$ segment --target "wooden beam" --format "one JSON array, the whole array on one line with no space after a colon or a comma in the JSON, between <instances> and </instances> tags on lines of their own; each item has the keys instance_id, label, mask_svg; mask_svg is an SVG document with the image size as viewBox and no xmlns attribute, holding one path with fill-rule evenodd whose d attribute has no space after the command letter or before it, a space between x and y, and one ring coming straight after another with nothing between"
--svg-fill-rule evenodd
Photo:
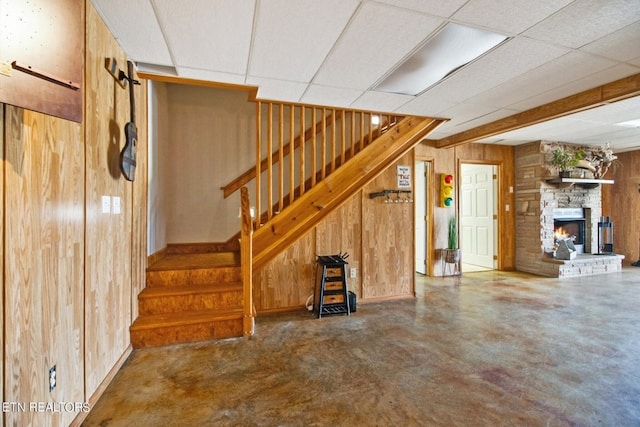
<instances>
[{"instance_id":1,"label":"wooden beam","mask_svg":"<svg viewBox=\"0 0 640 427\"><path fill-rule=\"evenodd\" d=\"M629 98L640 95L640 73L566 97L493 122L489 123L437 140L429 140L427 144L439 148L449 148L473 142L485 138L547 121Z\"/></svg>"}]
</instances>

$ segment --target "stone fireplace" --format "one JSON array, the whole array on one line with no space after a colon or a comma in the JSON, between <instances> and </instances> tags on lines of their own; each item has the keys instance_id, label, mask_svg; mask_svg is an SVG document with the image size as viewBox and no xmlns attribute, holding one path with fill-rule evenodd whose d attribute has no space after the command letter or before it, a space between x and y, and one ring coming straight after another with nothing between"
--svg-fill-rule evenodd
<instances>
[{"instance_id":1,"label":"stone fireplace","mask_svg":"<svg viewBox=\"0 0 640 427\"><path fill-rule=\"evenodd\" d=\"M570 184L554 182L555 172L548 169L548 158L555 144L543 140L515 147L516 189L516 266L518 270L551 277L568 277L607 273L621 270L623 257L618 255L605 256L592 254L597 252L598 221L602 215L601 186L590 184ZM568 227L567 233L571 236L576 236L582 252L574 260L560 260L553 257L557 237L556 233L559 226Z\"/></svg>"}]
</instances>

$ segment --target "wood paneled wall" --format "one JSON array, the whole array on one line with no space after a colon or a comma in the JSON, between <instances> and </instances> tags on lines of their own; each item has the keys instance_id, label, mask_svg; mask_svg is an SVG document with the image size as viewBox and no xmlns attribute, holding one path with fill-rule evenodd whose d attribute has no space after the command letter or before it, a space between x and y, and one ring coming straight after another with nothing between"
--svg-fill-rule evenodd
<instances>
[{"instance_id":1,"label":"wood paneled wall","mask_svg":"<svg viewBox=\"0 0 640 427\"><path fill-rule=\"evenodd\" d=\"M640 260L640 214L640 158L640 150L618 153L619 166L611 169L606 178L616 181L613 185L602 185L603 206L602 215L611 217L614 226L614 251L625 256L624 264L628 265Z\"/></svg>"},{"instance_id":2,"label":"wood paneled wall","mask_svg":"<svg viewBox=\"0 0 640 427\"><path fill-rule=\"evenodd\" d=\"M369 199L369 193L389 189L395 189L397 184L395 163L320 223L320 225L307 234L257 273L254 279L254 302L259 313L300 308L313 293L317 255L327 255L348 252L349 268L357 268L357 278L348 278L349 290L354 291L361 301L402 297L414 295L413 236L413 203L385 204L383 198ZM406 154L397 164L413 166L413 154Z\"/></svg>"},{"instance_id":3,"label":"wood paneled wall","mask_svg":"<svg viewBox=\"0 0 640 427\"><path fill-rule=\"evenodd\" d=\"M136 179L133 183L125 180L119 169L119 153L125 143L123 128L130 119L129 90L120 87L104 68L104 58L113 57L125 69L127 59L93 7L87 7L86 90L86 199L86 253L85 326L92 334L85 353L87 395L91 396L130 344L128 327L136 316L136 296L144 285L144 264L138 261L146 256L146 111L146 85L134 86L138 134ZM122 214L103 213L101 204L102 196L120 197Z\"/></svg>"},{"instance_id":4,"label":"wood paneled wall","mask_svg":"<svg viewBox=\"0 0 640 427\"><path fill-rule=\"evenodd\" d=\"M3 293L0 299L4 308L3 340L2 400L11 402L94 402L104 384L115 372L130 350L129 327L137 315L136 296L143 287L147 256L146 245L147 138L146 85L136 86L138 140L136 182L130 183L122 177L119 168L119 153L124 144L124 126L129 120L129 97L104 68L105 57L115 57L122 68L127 59L90 3L86 1L85 94L83 123L77 123L2 104L1 134L2 172L0 176L0 217L3 221L0 231L0 262ZM8 425L67 426L77 417L75 412L27 412L3 413L3 422ZM120 197L121 213L102 213L101 196ZM48 389L48 371L54 364L57 372L57 386L51 393Z\"/></svg>"}]
</instances>

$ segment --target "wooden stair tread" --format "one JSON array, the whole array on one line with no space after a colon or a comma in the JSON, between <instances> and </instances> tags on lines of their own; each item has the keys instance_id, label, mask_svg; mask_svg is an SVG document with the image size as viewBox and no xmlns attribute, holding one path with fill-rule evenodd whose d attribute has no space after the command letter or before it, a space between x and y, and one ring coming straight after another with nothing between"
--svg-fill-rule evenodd
<instances>
[{"instance_id":1,"label":"wooden stair tread","mask_svg":"<svg viewBox=\"0 0 640 427\"><path fill-rule=\"evenodd\" d=\"M139 331L157 328L182 326L187 325L224 320L243 319L243 308L236 309L227 309L207 310L176 313L168 313L149 315L143 315L139 316L130 328L131 331Z\"/></svg>"},{"instance_id":2,"label":"wooden stair tread","mask_svg":"<svg viewBox=\"0 0 640 427\"><path fill-rule=\"evenodd\" d=\"M197 294L221 292L233 292L242 291L242 283L235 282L231 283L204 285L178 286L145 287L142 292L138 295L139 299L177 296Z\"/></svg>"},{"instance_id":3,"label":"wooden stair tread","mask_svg":"<svg viewBox=\"0 0 640 427\"><path fill-rule=\"evenodd\" d=\"M239 267L239 254L236 252L217 252L213 253L174 254L167 255L148 267L146 271L188 270L186 269L204 269L228 267Z\"/></svg>"}]
</instances>

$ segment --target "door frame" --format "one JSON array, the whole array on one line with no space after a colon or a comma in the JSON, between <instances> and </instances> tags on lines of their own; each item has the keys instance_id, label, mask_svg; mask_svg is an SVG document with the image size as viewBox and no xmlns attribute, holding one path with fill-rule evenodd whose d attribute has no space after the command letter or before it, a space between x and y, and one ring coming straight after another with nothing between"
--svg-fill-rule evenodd
<instances>
[{"instance_id":1,"label":"door frame","mask_svg":"<svg viewBox=\"0 0 640 427\"><path fill-rule=\"evenodd\" d=\"M420 156L416 155L414 158L414 167L416 162L423 162L428 163L426 180L426 184L429 189L427 196L425 199L426 207L427 224L426 231L426 244L428 251L425 251L426 257L426 275L430 277L434 276L434 268L435 252L433 248L434 234L433 221L435 198L435 182L434 161L433 157ZM416 246L415 230L416 228L415 219L416 207L414 201L413 223L413 254L412 258L414 263L413 268L414 274L418 274L416 272L415 258ZM413 188L415 189L416 185L415 180L419 178L414 174ZM416 199L414 194L414 200Z\"/></svg>"},{"instance_id":2,"label":"door frame","mask_svg":"<svg viewBox=\"0 0 640 427\"><path fill-rule=\"evenodd\" d=\"M496 270L503 270L502 251L500 241L501 229L502 231L504 218L503 218L501 206L503 206L503 196L500 190L502 188L503 172L503 161L491 161L457 159L457 176L462 177L462 164L471 164L495 166L496 168L496 181L494 199L496 207L497 206L495 214L497 217L495 221L495 231L496 247L494 248L497 259ZM460 185L456 185L456 200L459 200L456 204L456 216L460 219L461 190Z\"/></svg>"}]
</instances>

